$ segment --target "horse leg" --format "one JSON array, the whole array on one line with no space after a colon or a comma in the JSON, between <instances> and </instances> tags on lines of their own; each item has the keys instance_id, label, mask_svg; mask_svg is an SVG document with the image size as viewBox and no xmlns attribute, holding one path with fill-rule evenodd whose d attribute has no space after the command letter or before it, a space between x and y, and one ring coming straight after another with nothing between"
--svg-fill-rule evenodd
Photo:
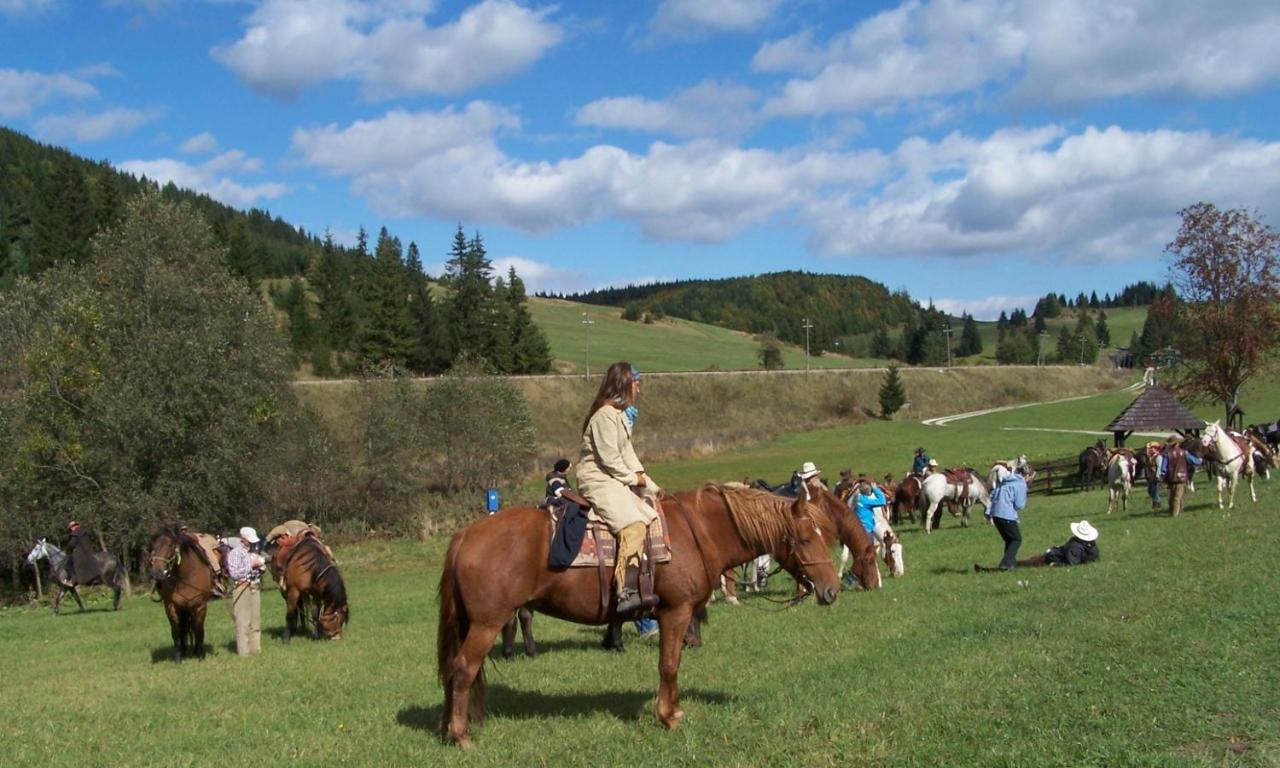
<instances>
[{"instance_id":1,"label":"horse leg","mask_svg":"<svg viewBox=\"0 0 1280 768\"><path fill-rule=\"evenodd\" d=\"M170 602L165 602L165 608L166 614L170 624L171 630L171 636L174 648L174 662L181 662L185 649L185 640L182 616L174 604Z\"/></svg>"},{"instance_id":2,"label":"horse leg","mask_svg":"<svg viewBox=\"0 0 1280 768\"><path fill-rule=\"evenodd\" d=\"M449 663L445 683L448 694L446 703L448 707L444 739L463 748L470 748L472 744L469 732L469 718L483 720L483 694L478 691L474 694L476 699L473 706L472 686L478 675L482 673L483 663L501 627L472 624L460 649Z\"/></svg>"},{"instance_id":3,"label":"horse leg","mask_svg":"<svg viewBox=\"0 0 1280 768\"><path fill-rule=\"evenodd\" d=\"M502 647L501 654L503 659L509 659L514 655L515 637L517 629L518 612L512 614L511 618L504 624L501 632L502 636Z\"/></svg>"},{"instance_id":4,"label":"horse leg","mask_svg":"<svg viewBox=\"0 0 1280 768\"><path fill-rule=\"evenodd\" d=\"M297 632L298 613L300 594L297 588L291 586L286 595L286 625L283 636L284 642L289 643L293 634Z\"/></svg>"},{"instance_id":5,"label":"horse leg","mask_svg":"<svg viewBox=\"0 0 1280 768\"><path fill-rule=\"evenodd\" d=\"M924 529L927 534L931 533L934 512L940 503L941 499L936 500L929 500L927 504L923 517Z\"/></svg>"},{"instance_id":6,"label":"horse leg","mask_svg":"<svg viewBox=\"0 0 1280 768\"><path fill-rule=\"evenodd\" d=\"M310 635L313 640L318 640L321 636L321 629L319 619L320 611L321 607L319 598L314 595L310 595L307 599L307 610L303 612L308 614L311 621L311 627Z\"/></svg>"},{"instance_id":7,"label":"horse leg","mask_svg":"<svg viewBox=\"0 0 1280 768\"><path fill-rule=\"evenodd\" d=\"M621 652L625 650L622 629L622 622L615 619L608 624L604 633L602 641L602 646L605 650Z\"/></svg>"},{"instance_id":8,"label":"horse leg","mask_svg":"<svg viewBox=\"0 0 1280 768\"><path fill-rule=\"evenodd\" d=\"M86 608L80 595L75 585L71 585L68 590L77 603L79 612L84 612Z\"/></svg>"},{"instance_id":9,"label":"horse leg","mask_svg":"<svg viewBox=\"0 0 1280 768\"><path fill-rule=\"evenodd\" d=\"M659 616L661 646L659 663L660 681L656 713L661 724L668 729L675 729L685 715L679 704L678 673L683 647L683 641L692 617L692 606L681 605L673 607Z\"/></svg>"},{"instance_id":10,"label":"horse leg","mask_svg":"<svg viewBox=\"0 0 1280 768\"><path fill-rule=\"evenodd\" d=\"M191 620L194 649L197 658L201 659L205 659L204 630L204 626L207 610L207 603L202 603L192 611L192 616Z\"/></svg>"},{"instance_id":11,"label":"horse leg","mask_svg":"<svg viewBox=\"0 0 1280 768\"><path fill-rule=\"evenodd\" d=\"M58 583L56 593L54 597L53 608L54 615L60 615L60 605L65 592L65 587L60 583Z\"/></svg>"},{"instance_id":12,"label":"horse leg","mask_svg":"<svg viewBox=\"0 0 1280 768\"><path fill-rule=\"evenodd\" d=\"M730 568L721 575L721 580L725 597L725 602L729 604L736 605L740 604L736 590L736 575L734 569Z\"/></svg>"},{"instance_id":13,"label":"horse leg","mask_svg":"<svg viewBox=\"0 0 1280 768\"><path fill-rule=\"evenodd\" d=\"M537 651L532 628L533 613L530 609L522 607L517 613L519 619L521 632L523 640L523 647L525 655L529 657L537 657Z\"/></svg>"},{"instance_id":14,"label":"horse leg","mask_svg":"<svg viewBox=\"0 0 1280 768\"><path fill-rule=\"evenodd\" d=\"M842 545L842 549L841 553L840 562L837 572L838 577L843 581L845 577L851 557L850 551L847 545Z\"/></svg>"}]
</instances>

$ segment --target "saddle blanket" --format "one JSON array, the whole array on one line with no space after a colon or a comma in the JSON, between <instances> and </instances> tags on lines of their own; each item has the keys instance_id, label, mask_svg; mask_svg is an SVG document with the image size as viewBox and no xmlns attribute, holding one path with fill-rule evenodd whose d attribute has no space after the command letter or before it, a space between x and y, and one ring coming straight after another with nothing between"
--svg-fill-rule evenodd
<instances>
[{"instance_id":1,"label":"saddle blanket","mask_svg":"<svg viewBox=\"0 0 1280 768\"><path fill-rule=\"evenodd\" d=\"M615 564L616 550L616 538L605 523L589 519L579 552L568 567L599 567L602 557L606 567ZM648 528L647 533L646 549L651 555L653 564L671 561L670 543L665 524L665 514L660 511L657 517ZM556 529L564 514L563 507L552 507L549 514L552 538L555 538ZM597 536L600 542L597 550Z\"/></svg>"}]
</instances>

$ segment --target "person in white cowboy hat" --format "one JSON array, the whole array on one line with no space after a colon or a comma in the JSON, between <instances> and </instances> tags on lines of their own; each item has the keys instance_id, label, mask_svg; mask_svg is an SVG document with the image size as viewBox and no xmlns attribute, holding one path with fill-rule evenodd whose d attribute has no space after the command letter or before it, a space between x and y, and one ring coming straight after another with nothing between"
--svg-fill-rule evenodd
<instances>
[{"instance_id":1,"label":"person in white cowboy hat","mask_svg":"<svg viewBox=\"0 0 1280 768\"><path fill-rule=\"evenodd\" d=\"M241 528L237 539L230 539L232 545L226 556L227 571L234 583L229 609L233 617L236 629L236 643L237 653L242 656L260 654L261 621L260 616L260 586L262 574L266 568L265 559L251 550L261 540L253 527L246 526Z\"/></svg>"},{"instance_id":2,"label":"person in white cowboy hat","mask_svg":"<svg viewBox=\"0 0 1280 768\"><path fill-rule=\"evenodd\" d=\"M1071 538L1061 546L1051 547L1041 554L1025 560L1018 560L1017 565L1021 567L1056 566L1069 566L1095 562L1100 559L1100 552L1097 545L1099 531L1086 520L1070 523ZM975 570L980 571L995 570L975 565Z\"/></svg>"}]
</instances>

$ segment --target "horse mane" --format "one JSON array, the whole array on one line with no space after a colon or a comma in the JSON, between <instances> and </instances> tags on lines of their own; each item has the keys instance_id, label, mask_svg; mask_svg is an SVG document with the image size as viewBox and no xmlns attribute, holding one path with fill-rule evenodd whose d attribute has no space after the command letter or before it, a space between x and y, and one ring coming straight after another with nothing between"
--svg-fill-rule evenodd
<instances>
[{"instance_id":1,"label":"horse mane","mask_svg":"<svg viewBox=\"0 0 1280 768\"><path fill-rule=\"evenodd\" d=\"M762 490L709 483L698 489L698 503L701 504L701 495L705 492L719 493L724 499L732 520L739 533L749 545L761 548L765 551L776 551L788 534L792 501Z\"/></svg>"},{"instance_id":2,"label":"horse mane","mask_svg":"<svg viewBox=\"0 0 1280 768\"><path fill-rule=\"evenodd\" d=\"M328 555L322 543L313 536L305 536L297 544L291 559L305 546L310 547L313 553L311 568L312 583L318 589L322 602L338 605L346 605L348 600L344 582L336 571L336 565ZM338 578L319 578L328 574L331 569Z\"/></svg>"}]
</instances>

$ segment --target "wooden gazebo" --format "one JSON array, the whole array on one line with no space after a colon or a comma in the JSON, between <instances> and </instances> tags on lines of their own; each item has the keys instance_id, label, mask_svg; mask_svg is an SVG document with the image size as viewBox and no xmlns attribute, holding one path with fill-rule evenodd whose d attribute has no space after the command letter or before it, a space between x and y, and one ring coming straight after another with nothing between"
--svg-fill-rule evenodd
<instances>
[{"instance_id":1,"label":"wooden gazebo","mask_svg":"<svg viewBox=\"0 0 1280 768\"><path fill-rule=\"evenodd\" d=\"M1197 435L1205 426L1205 422L1193 414L1164 388L1157 386L1150 386L1119 414L1106 429L1114 434L1115 447L1122 447L1126 438L1135 431L1172 430L1185 435Z\"/></svg>"}]
</instances>

